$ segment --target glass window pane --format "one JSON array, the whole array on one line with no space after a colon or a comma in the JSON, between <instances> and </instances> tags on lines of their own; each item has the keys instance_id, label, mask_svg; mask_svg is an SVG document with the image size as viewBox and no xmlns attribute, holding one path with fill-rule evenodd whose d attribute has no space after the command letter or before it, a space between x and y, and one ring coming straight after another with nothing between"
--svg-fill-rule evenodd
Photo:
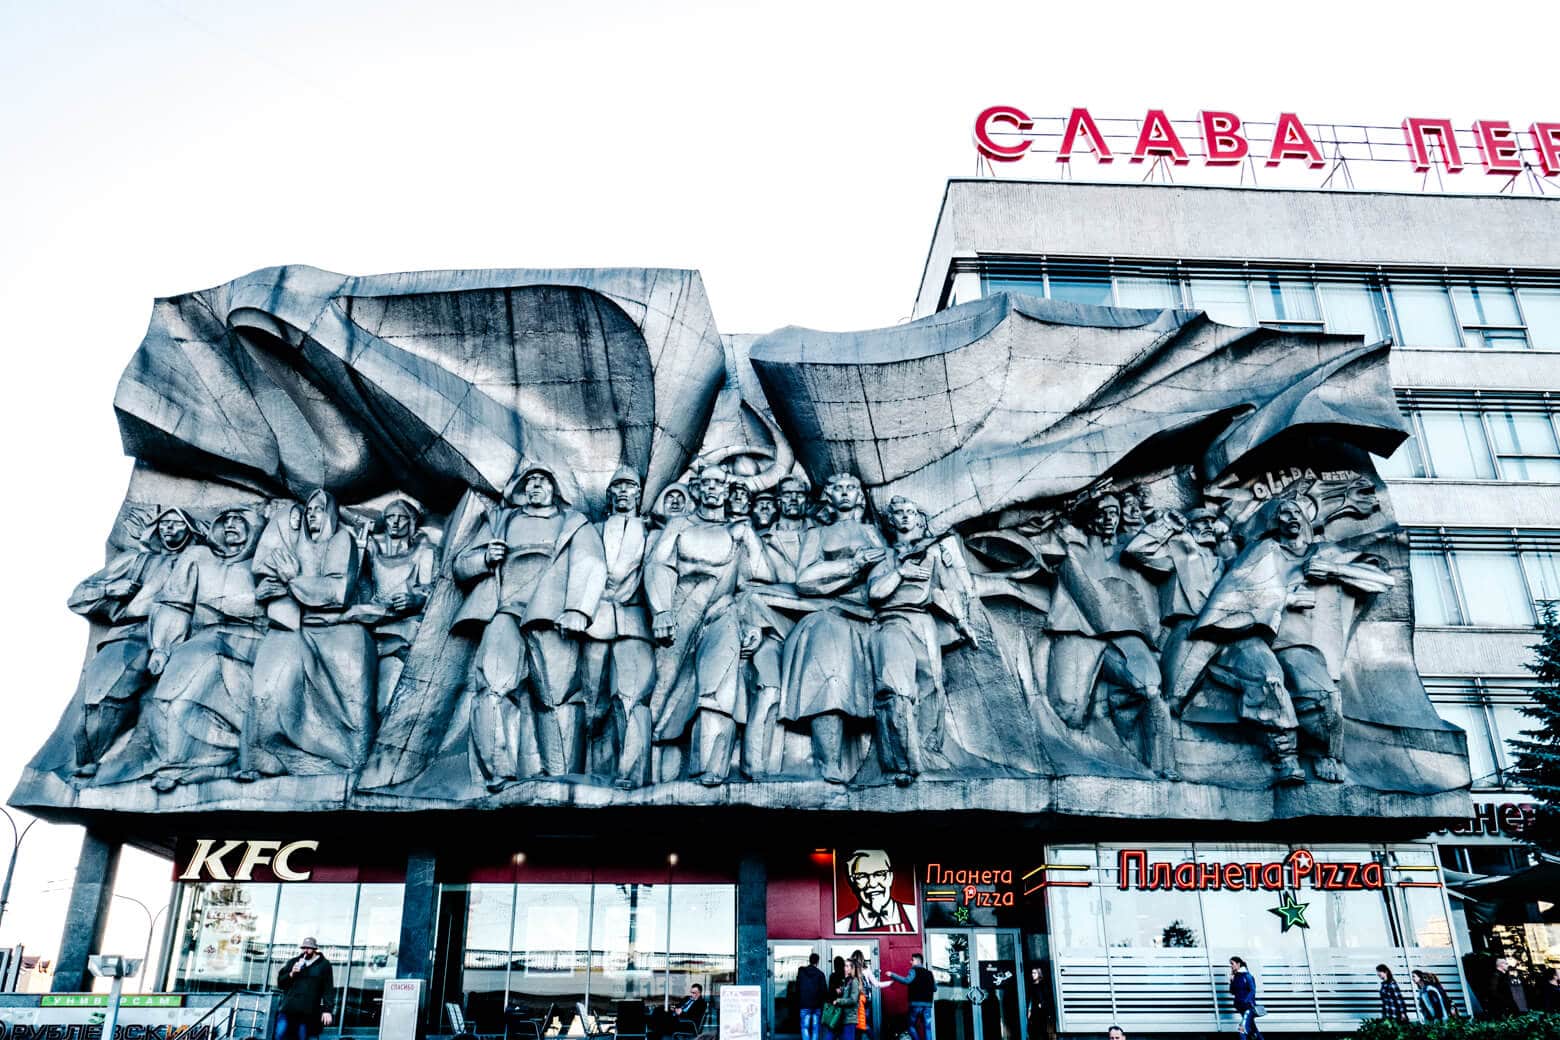
<instances>
[{"instance_id":1,"label":"glass window pane","mask_svg":"<svg viewBox=\"0 0 1560 1040\"><path fill-rule=\"evenodd\" d=\"M1475 787L1494 785L1497 767L1492 739L1484 710L1475 699L1462 698L1447 700L1436 694L1433 699L1435 707L1441 718L1465 731L1468 748L1470 770Z\"/></svg>"},{"instance_id":2,"label":"glass window pane","mask_svg":"<svg viewBox=\"0 0 1560 1040\"><path fill-rule=\"evenodd\" d=\"M1556 439L1555 429L1549 415L1542 413L1495 410L1487 413L1490 430L1498 452L1504 454L1560 454L1560 442Z\"/></svg>"},{"instance_id":3,"label":"glass window pane","mask_svg":"<svg viewBox=\"0 0 1560 1040\"><path fill-rule=\"evenodd\" d=\"M1522 714L1522 703L1506 700L1496 700L1490 705L1498 760L1504 770L1513 768L1515 755L1507 742L1514 739L1522 739L1525 731L1536 728L1540 723Z\"/></svg>"},{"instance_id":4,"label":"glass window pane","mask_svg":"<svg viewBox=\"0 0 1560 1040\"><path fill-rule=\"evenodd\" d=\"M502 1031L511 950L515 889L513 884L471 884L469 888L461 988L467 998L464 1010L474 1030L482 1032Z\"/></svg>"},{"instance_id":5,"label":"glass window pane","mask_svg":"<svg viewBox=\"0 0 1560 1040\"><path fill-rule=\"evenodd\" d=\"M586 992L591 884L523 884L516 887L516 907L512 965L510 973L510 1003L524 1006L522 1017L542 1018L552 1006L554 1019L544 1024L544 1032L560 1026L565 1033L576 1016L575 1005L585 1000Z\"/></svg>"},{"instance_id":6,"label":"glass window pane","mask_svg":"<svg viewBox=\"0 0 1560 1040\"><path fill-rule=\"evenodd\" d=\"M182 904L184 915L178 935L173 973L176 989L201 992L267 988L272 982L267 973L279 884L253 884L209 883L191 887L189 896Z\"/></svg>"},{"instance_id":7,"label":"glass window pane","mask_svg":"<svg viewBox=\"0 0 1560 1040\"><path fill-rule=\"evenodd\" d=\"M1383 311L1381 294L1376 287L1362 282L1322 282L1317 289L1326 313L1326 329L1331 332L1363 335L1368 343L1387 338L1387 325Z\"/></svg>"},{"instance_id":8,"label":"glass window pane","mask_svg":"<svg viewBox=\"0 0 1560 1040\"><path fill-rule=\"evenodd\" d=\"M1052 863L1086 866L1087 870L1072 870L1057 872L1061 880L1073 882L1089 882L1088 887L1059 886L1046 888L1047 917L1051 942L1056 950L1102 949L1106 945L1100 904L1101 880L1096 868L1096 850L1091 847L1048 848L1047 860Z\"/></svg>"},{"instance_id":9,"label":"glass window pane","mask_svg":"<svg viewBox=\"0 0 1560 1040\"><path fill-rule=\"evenodd\" d=\"M1541 350L1560 350L1560 287L1531 288L1523 287L1518 291L1532 346Z\"/></svg>"},{"instance_id":10,"label":"glass window pane","mask_svg":"<svg viewBox=\"0 0 1560 1040\"><path fill-rule=\"evenodd\" d=\"M1040 273L1036 272L1032 276L1024 275L982 276L982 296L989 296L1003 292L1040 297L1044 297L1044 286Z\"/></svg>"},{"instance_id":11,"label":"glass window pane","mask_svg":"<svg viewBox=\"0 0 1560 1040\"><path fill-rule=\"evenodd\" d=\"M1455 348L1461 345L1457 326L1446 287L1431 285L1393 284L1389 290L1403 346L1426 348Z\"/></svg>"},{"instance_id":12,"label":"glass window pane","mask_svg":"<svg viewBox=\"0 0 1560 1040\"><path fill-rule=\"evenodd\" d=\"M1496 350L1524 350L1528 348L1526 333L1518 329L1464 329L1464 344L1470 348Z\"/></svg>"},{"instance_id":13,"label":"glass window pane","mask_svg":"<svg viewBox=\"0 0 1560 1040\"><path fill-rule=\"evenodd\" d=\"M1233 952L1254 961L1259 958L1278 963L1286 962L1303 965L1305 961L1304 942L1301 929L1293 928L1286 932L1275 926L1276 917L1270 911L1277 901L1275 893L1269 891L1219 888L1202 891L1202 913L1208 929L1208 946L1217 951L1212 955L1219 970L1221 987L1224 981L1224 958ZM1287 846L1265 845L1199 845L1197 849L1198 861L1218 863L1269 863L1283 860L1290 851Z\"/></svg>"},{"instance_id":14,"label":"glass window pane","mask_svg":"<svg viewBox=\"0 0 1560 1040\"><path fill-rule=\"evenodd\" d=\"M1265 321L1315 321L1320 319L1315 293L1309 280L1274 276L1255 278L1252 283L1252 294L1254 298L1258 317Z\"/></svg>"},{"instance_id":15,"label":"glass window pane","mask_svg":"<svg viewBox=\"0 0 1560 1040\"><path fill-rule=\"evenodd\" d=\"M1112 299L1110 279L1107 275L1058 274L1053 273L1049 276L1050 298L1054 300L1098 306L1112 306Z\"/></svg>"},{"instance_id":16,"label":"glass window pane","mask_svg":"<svg viewBox=\"0 0 1560 1040\"><path fill-rule=\"evenodd\" d=\"M396 969L404 891L403 884L362 884L358 900L358 911L352 939L351 959L344 973L340 965L335 968L338 984L344 986L343 1033L378 1034L385 981L396 977Z\"/></svg>"},{"instance_id":17,"label":"glass window pane","mask_svg":"<svg viewBox=\"0 0 1560 1040\"><path fill-rule=\"evenodd\" d=\"M1404 932L1409 945L1421 948L1446 948L1452 946L1451 930L1446 897L1443 888L1404 887L1398 890L1407 908ZM1437 868L1434 872L1427 870L1415 869L1410 873L1413 880L1433 883L1441 880L1436 852L1428 846L1399 846L1390 851L1389 856L1396 865L1406 868Z\"/></svg>"},{"instance_id":18,"label":"glass window pane","mask_svg":"<svg viewBox=\"0 0 1560 1040\"><path fill-rule=\"evenodd\" d=\"M1425 439L1424 447L1433 476L1444 479L1493 479L1496 474L1478 412L1470 411L1425 411L1418 415Z\"/></svg>"},{"instance_id":19,"label":"glass window pane","mask_svg":"<svg viewBox=\"0 0 1560 1040\"><path fill-rule=\"evenodd\" d=\"M1172 278L1124 276L1117 278L1117 293L1120 306L1139 308L1177 308L1181 306L1181 296L1178 282Z\"/></svg>"},{"instance_id":20,"label":"glass window pane","mask_svg":"<svg viewBox=\"0 0 1560 1040\"><path fill-rule=\"evenodd\" d=\"M1452 295L1458 316L1463 325L1493 325L1518 326L1522 324L1513 290L1507 286L1490 284L1475 284L1453 286Z\"/></svg>"},{"instance_id":21,"label":"glass window pane","mask_svg":"<svg viewBox=\"0 0 1560 1040\"><path fill-rule=\"evenodd\" d=\"M1524 568L1532 595L1536 601L1560 600L1560 552L1524 550L1521 555Z\"/></svg>"},{"instance_id":22,"label":"glass window pane","mask_svg":"<svg viewBox=\"0 0 1560 1040\"><path fill-rule=\"evenodd\" d=\"M1468 624L1501 627L1528 627L1535 623L1533 608L1527 592L1518 558L1514 553L1495 551L1472 551L1459 549L1452 552L1468 614Z\"/></svg>"},{"instance_id":23,"label":"glass window pane","mask_svg":"<svg viewBox=\"0 0 1560 1040\"><path fill-rule=\"evenodd\" d=\"M1377 470L1384 478L1417 478L1426 476L1418 445L1418 439L1411 436L1402 443L1391 457L1386 459L1376 458L1375 463Z\"/></svg>"},{"instance_id":24,"label":"glass window pane","mask_svg":"<svg viewBox=\"0 0 1560 1040\"><path fill-rule=\"evenodd\" d=\"M632 999L643 1000L661 996L662 988L656 974L658 968L664 971L665 926L666 886L628 884L596 884L593 917L591 1007L594 1014L614 1014L616 1001Z\"/></svg>"},{"instance_id":25,"label":"glass window pane","mask_svg":"<svg viewBox=\"0 0 1560 1040\"><path fill-rule=\"evenodd\" d=\"M1441 550L1416 550L1411 551L1410 562L1416 625L1437 626L1459 625L1463 623L1451 580L1448 560Z\"/></svg>"},{"instance_id":26,"label":"glass window pane","mask_svg":"<svg viewBox=\"0 0 1560 1040\"><path fill-rule=\"evenodd\" d=\"M1213 321L1223 324L1237 326L1256 325L1246 284L1242 279L1203 277L1192 277L1190 283L1193 306L1206 312Z\"/></svg>"},{"instance_id":27,"label":"glass window pane","mask_svg":"<svg viewBox=\"0 0 1560 1040\"><path fill-rule=\"evenodd\" d=\"M1105 880L1102 893L1106 933L1110 946L1144 949L1179 948L1199 948L1205 945L1196 891L1142 891L1135 888L1122 891L1116 874L1119 860L1114 849L1100 850L1112 856L1109 867L1101 870ZM1194 856L1190 847L1150 849L1149 860L1155 862L1168 862L1174 865L1191 862Z\"/></svg>"},{"instance_id":28,"label":"glass window pane","mask_svg":"<svg viewBox=\"0 0 1560 1040\"><path fill-rule=\"evenodd\" d=\"M706 995L717 993L719 985L735 983L736 891L733 885L678 884L671 886L671 944L668 956L673 997L685 995L692 983L700 983Z\"/></svg>"},{"instance_id":29,"label":"glass window pane","mask_svg":"<svg viewBox=\"0 0 1560 1040\"><path fill-rule=\"evenodd\" d=\"M1309 929L1306 937L1309 945L1339 948L1380 948L1394 945L1386 894L1380 891L1307 890L1304 896L1313 902L1307 914ZM1317 861L1362 863L1377 858L1368 848L1340 848L1334 847L1311 849Z\"/></svg>"}]
</instances>

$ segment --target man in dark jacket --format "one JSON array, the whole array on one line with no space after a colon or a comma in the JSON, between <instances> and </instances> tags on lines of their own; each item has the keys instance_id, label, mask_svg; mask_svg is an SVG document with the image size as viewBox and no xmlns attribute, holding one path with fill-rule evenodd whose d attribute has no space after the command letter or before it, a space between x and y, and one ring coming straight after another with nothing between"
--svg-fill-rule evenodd
<instances>
[{"instance_id":1,"label":"man in dark jacket","mask_svg":"<svg viewBox=\"0 0 1560 1040\"><path fill-rule=\"evenodd\" d=\"M307 1040L320 1035L322 1028L332 1024L333 971L329 962L320 952L316 939L307 936L300 944L300 953L283 965L276 983L282 994L275 1023L274 1040Z\"/></svg>"},{"instance_id":2,"label":"man in dark jacket","mask_svg":"<svg viewBox=\"0 0 1560 1040\"><path fill-rule=\"evenodd\" d=\"M1496 960L1489 1011L1491 1018L1502 1018L1526 1013L1529 1009L1521 977L1513 970L1512 962L1507 958L1502 957Z\"/></svg>"},{"instance_id":3,"label":"man in dark jacket","mask_svg":"<svg viewBox=\"0 0 1560 1040\"><path fill-rule=\"evenodd\" d=\"M911 955L911 963L908 973L903 976L890 972L887 977L908 986L909 1033L914 1040L933 1040L933 1006L935 991L935 980L930 970L925 967L923 955L915 953Z\"/></svg>"},{"instance_id":4,"label":"man in dark jacket","mask_svg":"<svg viewBox=\"0 0 1560 1040\"><path fill-rule=\"evenodd\" d=\"M819 954L811 953L808 964L797 971L797 999L802 1040L819 1040L822 1008L828 997L828 980L819 967Z\"/></svg>"}]
</instances>

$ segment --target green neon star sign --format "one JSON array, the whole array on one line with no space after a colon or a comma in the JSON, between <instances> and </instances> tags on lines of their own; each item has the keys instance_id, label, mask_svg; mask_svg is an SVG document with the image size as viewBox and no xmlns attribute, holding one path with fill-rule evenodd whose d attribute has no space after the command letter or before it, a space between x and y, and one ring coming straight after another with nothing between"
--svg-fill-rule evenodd
<instances>
[{"instance_id":1,"label":"green neon star sign","mask_svg":"<svg viewBox=\"0 0 1560 1040\"><path fill-rule=\"evenodd\" d=\"M1310 904L1298 902L1294 894L1287 890L1282 893L1279 906L1274 908L1268 908L1268 912L1272 913L1281 918L1281 932L1286 933L1292 927L1309 928L1308 923L1305 918L1305 912Z\"/></svg>"}]
</instances>

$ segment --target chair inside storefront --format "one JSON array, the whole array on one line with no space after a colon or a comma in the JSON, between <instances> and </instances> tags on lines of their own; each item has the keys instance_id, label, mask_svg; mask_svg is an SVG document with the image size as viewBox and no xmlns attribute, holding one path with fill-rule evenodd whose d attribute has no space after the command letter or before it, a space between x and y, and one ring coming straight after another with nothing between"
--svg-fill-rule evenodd
<instances>
[{"instance_id":1,"label":"chair inside storefront","mask_svg":"<svg viewBox=\"0 0 1560 1040\"><path fill-rule=\"evenodd\" d=\"M644 1002L637 1000L616 1001L616 1016L613 1033L620 1040L646 1040L647 1019Z\"/></svg>"}]
</instances>

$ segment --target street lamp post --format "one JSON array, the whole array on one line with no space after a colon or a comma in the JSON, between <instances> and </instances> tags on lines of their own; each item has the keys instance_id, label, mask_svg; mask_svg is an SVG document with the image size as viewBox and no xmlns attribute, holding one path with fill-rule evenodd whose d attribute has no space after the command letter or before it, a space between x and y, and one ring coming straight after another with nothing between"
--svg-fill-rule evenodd
<instances>
[{"instance_id":1,"label":"street lamp post","mask_svg":"<svg viewBox=\"0 0 1560 1040\"><path fill-rule=\"evenodd\" d=\"M20 845L36 822L36 818L31 819L18 833L15 819L10 812L3 807L0 807L13 832L13 845L3 883L0 887L0 924L3 924L4 915L8 901Z\"/></svg>"},{"instance_id":2,"label":"street lamp post","mask_svg":"<svg viewBox=\"0 0 1560 1040\"><path fill-rule=\"evenodd\" d=\"M146 988L145 973L150 963L149 959L152 940L155 930L157 919L169 910L169 903L163 906L154 913L145 903L137 898L115 892L114 897L131 902L138 906L148 918L148 928L144 956L140 963L139 982L140 987L144 992Z\"/></svg>"}]
</instances>

